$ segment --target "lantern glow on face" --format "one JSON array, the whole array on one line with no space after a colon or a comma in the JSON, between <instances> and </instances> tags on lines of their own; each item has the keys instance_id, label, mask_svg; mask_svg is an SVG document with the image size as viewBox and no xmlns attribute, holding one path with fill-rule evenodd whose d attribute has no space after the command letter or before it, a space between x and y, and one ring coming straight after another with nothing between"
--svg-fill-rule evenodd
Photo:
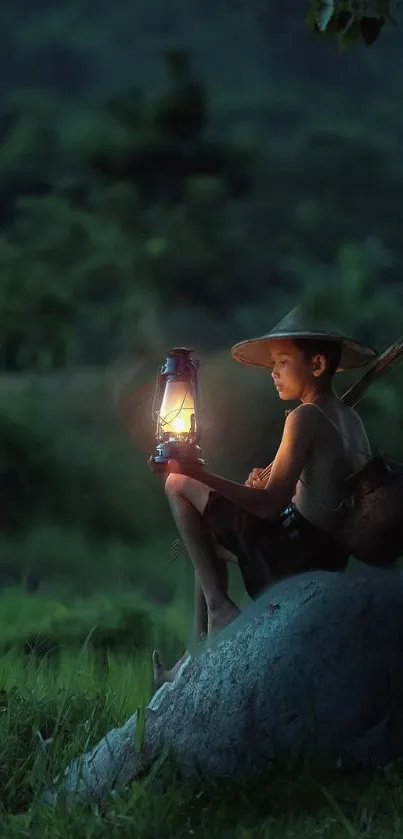
<instances>
[{"instance_id":1,"label":"lantern glow on face","mask_svg":"<svg viewBox=\"0 0 403 839\"><path fill-rule=\"evenodd\" d=\"M187 381L182 381L169 377L166 386L159 413L159 419L161 431L165 434L170 433L174 436L182 435L186 435L190 433L194 422L195 412L194 397Z\"/></svg>"}]
</instances>

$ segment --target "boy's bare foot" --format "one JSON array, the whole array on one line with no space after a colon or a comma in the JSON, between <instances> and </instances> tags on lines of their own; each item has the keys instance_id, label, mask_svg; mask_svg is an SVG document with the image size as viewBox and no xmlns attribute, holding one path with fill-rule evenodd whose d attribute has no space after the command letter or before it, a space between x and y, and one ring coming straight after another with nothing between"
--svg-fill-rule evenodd
<instances>
[{"instance_id":1,"label":"boy's bare foot","mask_svg":"<svg viewBox=\"0 0 403 839\"><path fill-rule=\"evenodd\" d=\"M186 658L190 656L187 650L170 670L166 669L165 668L160 659L160 654L158 650L154 650L152 657L153 661L154 686L156 691L166 682L173 682L178 671L181 665Z\"/></svg>"},{"instance_id":2,"label":"boy's bare foot","mask_svg":"<svg viewBox=\"0 0 403 839\"><path fill-rule=\"evenodd\" d=\"M234 620L240 613L239 609L230 599L219 608L214 610L210 609L208 613L208 637L222 629Z\"/></svg>"}]
</instances>

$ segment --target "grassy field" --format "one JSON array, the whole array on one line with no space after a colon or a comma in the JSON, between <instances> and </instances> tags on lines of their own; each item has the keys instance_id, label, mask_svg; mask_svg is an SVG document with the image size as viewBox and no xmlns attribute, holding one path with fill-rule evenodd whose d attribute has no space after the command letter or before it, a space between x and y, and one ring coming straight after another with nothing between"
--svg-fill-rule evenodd
<instances>
[{"instance_id":1,"label":"grassy field","mask_svg":"<svg viewBox=\"0 0 403 839\"><path fill-rule=\"evenodd\" d=\"M1 788L0 839L26 836L56 839L73 834L77 839L105 837L155 837L216 836L243 839L250 837L283 837L289 839L360 837L367 839L401 837L403 829L403 773L397 765L377 775L334 772L330 775L317 767L287 766L270 768L260 782L237 783L226 781L194 785L180 780L174 766L166 764L160 776L136 780L120 795L111 797L102 813L95 806L51 809L39 800L40 789L77 755L94 744L110 729L124 722L138 706L147 702L151 695L151 651L154 645L160 646L168 662L181 652L190 627L190 597L179 590L177 599L166 607L153 605L134 592L101 593L89 599L67 596L62 589L30 595L16 587L5 589L0 596L0 694Z\"/></svg>"},{"instance_id":2,"label":"grassy field","mask_svg":"<svg viewBox=\"0 0 403 839\"><path fill-rule=\"evenodd\" d=\"M193 582L190 564L182 557L168 566L170 542L176 536L161 488L146 468L146 456L154 442L129 405L126 434L117 420L109 379L90 375L53 380L0 381L2 468L3 493L6 498L0 542L0 839L53 839L74 835L75 839L134 837L141 839L220 836L235 839L290 837L336 839L343 837L388 838L403 836L403 772L398 765L376 776L334 772L331 776L319 768L295 766L269 768L259 783L183 783L174 766L165 763L161 776L137 779L120 795L111 797L102 813L96 807L51 809L40 801L40 792L72 759L98 742L107 731L125 722L138 706L146 704L152 694L151 653L156 646L169 666L182 653L191 631ZM225 436L231 468L222 472L238 480L256 455L241 443L243 430L228 420L241 409L232 394L244 393L228 373L218 389L219 370L212 364L205 374L211 377L211 394L220 393L220 400L210 406L212 421L206 431L206 453L221 451L217 441ZM21 579L32 568L38 573L39 589L32 594L16 584L2 588L9 579ZM241 607L247 600L237 570L231 567L231 594ZM265 395L257 382L250 384L248 404L255 406ZM255 446L270 460L261 419L261 437L254 431ZM142 405L141 415L147 415L141 381L133 401ZM232 466L232 452L238 452L238 461ZM222 471L217 457L212 468Z\"/></svg>"}]
</instances>

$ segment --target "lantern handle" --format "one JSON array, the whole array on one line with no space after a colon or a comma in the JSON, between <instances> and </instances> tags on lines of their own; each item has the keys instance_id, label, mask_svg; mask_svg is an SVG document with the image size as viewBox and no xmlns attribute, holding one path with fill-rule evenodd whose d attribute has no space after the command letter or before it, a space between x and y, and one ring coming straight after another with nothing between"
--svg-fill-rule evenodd
<instances>
[{"instance_id":1,"label":"lantern handle","mask_svg":"<svg viewBox=\"0 0 403 839\"><path fill-rule=\"evenodd\" d=\"M158 374L154 396L152 407L152 417L153 421L156 421L159 410L163 396L165 385L164 376L160 370ZM157 403L159 406L158 411L156 408Z\"/></svg>"}]
</instances>

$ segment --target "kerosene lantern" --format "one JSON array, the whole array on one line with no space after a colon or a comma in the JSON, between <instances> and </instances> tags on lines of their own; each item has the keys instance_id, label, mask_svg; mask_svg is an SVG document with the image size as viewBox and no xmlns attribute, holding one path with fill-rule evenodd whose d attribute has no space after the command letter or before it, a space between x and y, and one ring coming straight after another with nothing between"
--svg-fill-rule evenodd
<instances>
[{"instance_id":1,"label":"kerosene lantern","mask_svg":"<svg viewBox=\"0 0 403 839\"><path fill-rule=\"evenodd\" d=\"M174 348L167 353L167 357L159 372L157 382L152 412L154 420L157 424L156 430L157 448L152 460L153 471L160 472L165 471L168 461L172 459L189 466L204 466L200 445L201 437L198 376L199 362L192 358L192 350L184 348Z\"/></svg>"}]
</instances>

